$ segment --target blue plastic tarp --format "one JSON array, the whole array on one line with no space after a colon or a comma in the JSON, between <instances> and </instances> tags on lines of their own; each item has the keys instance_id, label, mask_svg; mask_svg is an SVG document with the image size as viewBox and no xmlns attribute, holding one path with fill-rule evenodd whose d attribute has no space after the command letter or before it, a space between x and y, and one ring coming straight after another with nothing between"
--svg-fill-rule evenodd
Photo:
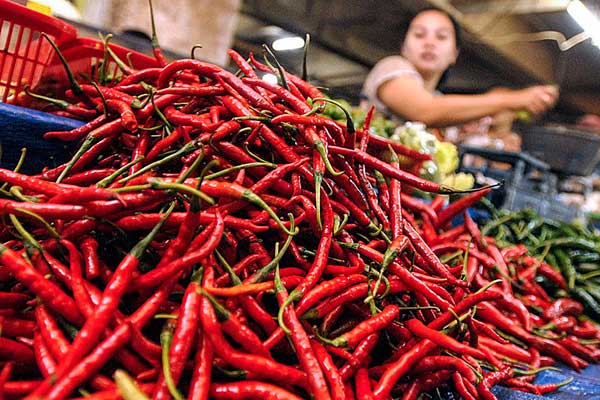
<instances>
[{"instance_id":1,"label":"blue plastic tarp","mask_svg":"<svg viewBox=\"0 0 600 400\"><path fill-rule=\"evenodd\" d=\"M72 130L82 125L81 121L55 116L47 113L6 104L0 102L0 144L1 148L0 167L10 169L14 168L19 159L22 148L27 148L27 156L20 172L27 173L38 173L46 166L51 168L59 165L68 160L73 152L72 148L74 144L61 142L57 140L43 140L43 134L48 131Z\"/></svg>"}]
</instances>

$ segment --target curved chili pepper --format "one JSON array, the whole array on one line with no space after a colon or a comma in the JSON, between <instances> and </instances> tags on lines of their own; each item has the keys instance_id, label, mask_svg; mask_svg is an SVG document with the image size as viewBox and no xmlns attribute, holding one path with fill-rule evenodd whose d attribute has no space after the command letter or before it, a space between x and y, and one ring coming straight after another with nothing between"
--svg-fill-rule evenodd
<instances>
[{"instance_id":1,"label":"curved chili pepper","mask_svg":"<svg viewBox=\"0 0 600 400\"><path fill-rule=\"evenodd\" d=\"M452 375L454 386L460 396L465 400L476 400L476 391L474 394L465 383L464 378L457 370Z\"/></svg>"},{"instance_id":2,"label":"curved chili pepper","mask_svg":"<svg viewBox=\"0 0 600 400\"><path fill-rule=\"evenodd\" d=\"M288 294L279 277L279 268L277 267L275 274L275 288L277 300L280 308L279 314L283 316L283 323L291 329L287 333L290 338L296 352L300 365L307 375L308 384L311 391L311 395L318 399L331 399L325 377L312 347L308 336L297 316L295 311L288 301Z\"/></svg>"},{"instance_id":3,"label":"curved chili pepper","mask_svg":"<svg viewBox=\"0 0 600 400\"><path fill-rule=\"evenodd\" d=\"M447 279L449 283L461 287L467 286L467 282L458 279L448 271L448 268L444 265L440 261L428 245L424 241L411 224L404 220L403 223L403 232L409 239L411 243L416 250L425 260L430 268L443 278Z\"/></svg>"},{"instance_id":4,"label":"curved chili pepper","mask_svg":"<svg viewBox=\"0 0 600 400\"><path fill-rule=\"evenodd\" d=\"M496 397L490 390L491 387L500 382L507 380L513 376L513 371L509 366L498 371L491 372L485 375L484 379L477 385L477 390L482 399L487 400L495 400Z\"/></svg>"},{"instance_id":5,"label":"curved chili pepper","mask_svg":"<svg viewBox=\"0 0 600 400\"><path fill-rule=\"evenodd\" d=\"M167 87L170 80L176 73L182 70L189 70L192 72L210 76L223 70L222 69L212 64L196 60L186 59L182 59L180 60L176 60L166 65L160 72L157 78L157 86L159 89Z\"/></svg>"},{"instance_id":6,"label":"curved chili pepper","mask_svg":"<svg viewBox=\"0 0 600 400\"><path fill-rule=\"evenodd\" d=\"M106 115L101 115L81 126L70 131L51 131L44 133L43 137L47 140L50 139L55 139L63 141L75 141L80 139L87 135L91 131L99 127L106 122Z\"/></svg>"},{"instance_id":7,"label":"curved chili pepper","mask_svg":"<svg viewBox=\"0 0 600 400\"><path fill-rule=\"evenodd\" d=\"M255 333L236 317L235 314L231 313L209 294L207 292L203 291L202 295L208 298L222 326L222 329L246 350L250 353L260 355L271 360L271 355L268 350L263 344ZM205 280L204 283L205 289L209 289L212 282Z\"/></svg>"},{"instance_id":8,"label":"curved chili pepper","mask_svg":"<svg viewBox=\"0 0 600 400\"><path fill-rule=\"evenodd\" d=\"M200 235L195 238L202 244L199 248L189 251L180 258L175 259L167 263L159 269L154 269L134 279L131 286L137 290L158 286L166 277L170 277L179 271L196 263L207 257L217 246L220 242L224 227L224 223L220 213L216 213L215 218L216 221L203 231L205 235ZM209 237L209 240L204 243L201 242Z\"/></svg>"},{"instance_id":9,"label":"curved chili pepper","mask_svg":"<svg viewBox=\"0 0 600 400\"><path fill-rule=\"evenodd\" d=\"M397 179L425 192L444 194L450 194L459 192L459 191L437 183L423 179L404 171L393 167L389 164L365 152L361 152L360 150L343 148L344 147L333 146L329 146L329 151L333 154L340 154L346 156L352 157L356 160L376 169L383 174L391 178ZM483 188L477 190L484 190Z\"/></svg>"},{"instance_id":10,"label":"curved chili pepper","mask_svg":"<svg viewBox=\"0 0 600 400\"><path fill-rule=\"evenodd\" d=\"M198 335L198 344L194 361L194 366L188 397L193 399L204 400L208 399L211 377L211 373L214 354L212 345L207 335L199 330Z\"/></svg>"},{"instance_id":11,"label":"curved chili pepper","mask_svg":"<svg viewBox=\"0 0 600 400\"><path fill-rule=\"evenodd\" d=\"M486 196L492 189L488 187L468 194L458 200L451 203L445 208L438 212L438 226L441 227L447 223L455 216L461 213L466 209L471 206L477 203L481 198Z\"/></svg>"},{"instance_id":12,"label":"curved chili pepper","mask_svg":"<svg viewBox=\"0 0 600 400\"><path fill-rule=\"evenodd\" d=\"M246 380L246 381L226 383L212 383L210 386L209 396L214 399L221 400L237 400L255 398L269 398L275 400L301 400L302 398L278 386L264 382Z\"/></svg>"},{"instance_id":13,"label":"curved chili pepper","mask_svg":"<svg viewBox=\"0 0 600 400\"><path fill-rule=\"evenodd\" d=\"M427 327L420 321L416 319L410 319L404 323L410 331L417 336L430 340L440 347L456 352L459 354L466 354L481 359L486 359L485 354L479 350L463 344L445 334Z\"/></svg>"},{"instance_id":14,"label":"curved chili pepper","mask_svg":"<svg viewBox=\"0 0 600 400\"><path fill-rule=\"evenodd\" d=\"M160 222L147 236L135 245L132 249L121 261L115 270L103 293L102 299L95 311L85 322L58 368L56 374L59 383L72 367L73 367L84 357L95 344L104 331L108 324L122 297L125 293L141 257L149 244L154 238L162 225ZM47 379L43 385L35 391L39 394L47 393L46 392L50 383ZM51 390L54 392L57 385ZM52 394L48 396L51 398Z\"/></svg>"},{"instance_id":15,"label":"curved chili pepper","mask_svg":"<svg viewBox=\"0 0 600 400\"><path fill-rule=\"evenodd\" d=\"M233 348L225 339L222 333L216 316L208 299L204 298L202 302L202 309L200 315L204 331L209 337L214 349L215 353L227 361L232 366L253 372L258 376L304 387L308 387L305 373L294 368L265 358L260 356L243 353Z\"/></svg>"},{"instance_id":16,"label":"curved chili pepper","mask_svg":"<svg viewBox=\"0 0 600 400\"><path fill-rule=\"evenodd\" d=\"M0 263L11 272L13 276L39 297L49 307L54 310L69 321L77 324L81 323L82 317L77 308L74 301L55 284L47 280L25 260L16 253L0 243Z\"/></svg>"},{"instance_id":17,"label":"curved chili pepper","mask_svg":"<svg viewBox=\"0 0 600 400\"><path fill-rule=\"evenodd\" d=\"M331 344L337 347L354 347L362 340L368 336L383 329L399 316L400 310L397 305L390 304L383 309L380 313L364 321L362 321L351 330L336 338L331 341Z\"/></svg>"},{"instance_id":18,"label":"curved chili pepper","mask_svg":"<svg viewBox=\"0 0 600 400\"><path fill-rule=\"evenodd\" d=\"M315 98L320 98L324 97L322 93L315 87L307 82L292 74L285 72L284 74L286 79L292 82L306 97ZM256 60L252 53L250 53L249 56L252 63L258 70L271 73L272 69Z\"/></svg>"},{"instance_id":19,"label":"curved chili pepper","mask_svg":"<svg viewBox=\"0 0 600 400\"><path fill-rule=\"evenodd\" d=\"M197 329L199 325L199 315L198 315L201 298L198 292L200 286L197 281L192 281L186 289L182 302L179 315L169 350L169 362L171 375L173 383L177 385L180 379L186 361L190 353ZM170 398L171 395L167 386L166 379L162 373L153 391L153 398L157 399L166 398Z\"/></svg>"},{"instance_id":20,"label":"curved chili pepper","mask_svg":"<svg viewBox=\"0 0 600 400\"><path fill-rule=\"evenodd\" d=\"M583 305L577 301L567 298L560 298L552 303L552 305L544 310L544 316L547 320L551 320L565 315L570 315L576 317L580 315L583 311Z\"/></svg>"}]
</instances>

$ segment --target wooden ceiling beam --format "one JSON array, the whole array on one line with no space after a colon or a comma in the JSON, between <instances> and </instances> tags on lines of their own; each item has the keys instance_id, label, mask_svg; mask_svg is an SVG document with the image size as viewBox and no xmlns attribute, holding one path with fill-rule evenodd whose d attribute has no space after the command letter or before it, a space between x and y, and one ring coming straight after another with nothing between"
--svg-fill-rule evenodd
<instances>
[{"instance_id":1,"label":"wooden ceiling beam","mask_svg":"<svg viewBox=\"0 0 600 400\"><path fill-rule=\"evenodd\" d=\"M490 1L480 1L476 2L468 1L455 2L455 6L464 14L477 14L481 15L490 14L500 14L504 15L509 14L515 15L549 13L561 12L566 10L570 0L522 0L518 1L502 0L492 0Z\"/></svg>"},{"instance_id":2,"label":"wooden ceiling beam","mask_svg":"<svg viewBox=\"0 0 600 400\"><path fill-rule=\"evenodd\" d=\"M506 15L502 18L491 20L480 14L466 14L461 11L448 0L428 0L429 3L448 12L456 18L470 37L493 49L508 59L517 67L541 82L552 82L554 77L555 54L547 44L537 42L507 42L503 40L507 35L519 32L528 33L532 28L516 15Z\"/></svg>"}]
</instances>

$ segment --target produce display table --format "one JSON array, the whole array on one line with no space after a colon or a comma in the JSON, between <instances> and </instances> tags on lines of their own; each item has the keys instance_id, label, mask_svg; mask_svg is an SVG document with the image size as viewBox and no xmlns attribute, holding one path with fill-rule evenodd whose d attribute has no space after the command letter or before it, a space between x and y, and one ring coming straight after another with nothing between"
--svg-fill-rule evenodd
<instances>
[{"instance_id":1,"label":"produce display table","mask_svg":"<svg viewBox=\"0 0 600 400\"><path fill-rule=\"evenodd\" d=\"M18 148L27 147L28 151L23 170L30 172L38 172L43 165L63 162L69 157L71 150L68 146L60 142L43 140L43 132L54 130L68 130L80 126L82 122L37 111L0 103L0 142L3 148L2 167L11 168L16 164L19 156ZM497 386L492 390L500 399L511 400L548 399L567 400L600 398L600 365L591 365L579 374L564 366L560 371L542 371L533 383L538 384L548 384L562 382L572 377L573 381L568 385L553 393L542 396L538 396Z\"/></svg>"}]
</instances>

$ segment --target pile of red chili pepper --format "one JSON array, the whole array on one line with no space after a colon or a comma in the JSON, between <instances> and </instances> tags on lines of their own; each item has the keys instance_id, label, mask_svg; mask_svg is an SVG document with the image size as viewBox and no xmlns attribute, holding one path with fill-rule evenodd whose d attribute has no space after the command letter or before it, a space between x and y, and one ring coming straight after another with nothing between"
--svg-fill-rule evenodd
<instances>
[{"instance_id":1,"label":"pile of red chili pepper","mask_svg":"<svg viewBox=\"0 0 600 400\"><path fill-rule=\"evenodd\" d=\"M147 70L124 69L122 81L104 86L81 84L66 92L64 111L88 119L84 126L68 132L48 132L45 138L79 143L79 149L68 162L32 177L0 168L2 225L0 251L0 391L5 398L56 399L83 397L87 399L147 398L284 399L411 399L441 389L459 393L464 399L493 399L492 386L501 385L541 395L565 384L533 385L536 373L559 362L579 371L600 358L598 329L581 316L581 304L569 299L552 300L534 279L540 273L564 287L562 275L526 254L521 245L499 250L490 237L484 237L466 213L464 225L450 227L451 220L491 190L481 189L446 205L444 196L437 195L429 205L410 195L415 190L448 195L452 190L399 169L396 154L419 162L430 157L368 133L368 119L359 130L318 115L324 97L317 88L292 74L229 51L239 70L237 75L209 63L182 59ZM259 79L259 71L279 74L279 86Z\"/></svg>"}]
</instances>

